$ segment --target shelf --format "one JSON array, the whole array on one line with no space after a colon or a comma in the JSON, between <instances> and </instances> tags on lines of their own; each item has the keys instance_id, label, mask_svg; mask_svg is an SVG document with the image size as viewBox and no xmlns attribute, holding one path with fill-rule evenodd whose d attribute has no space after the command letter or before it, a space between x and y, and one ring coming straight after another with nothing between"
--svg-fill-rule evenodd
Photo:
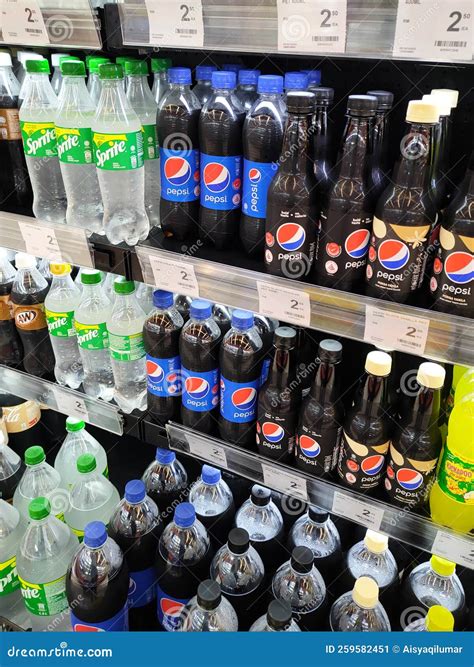
<instances>
[{"instance_id":1,"label":"shelf","mask_svg":"<svg viewBox=\"0 0 474 667\"><path fill-rule=\"evenodd\" d=\"M431 553L436 553L470 569L474 569L474 536L460 535L425 518L344 488L333 483L313 477L288 466L280 464L250 451L221 441L170 422L167 426L169 444L171 449L206 461L213 465L244 477L273 489L287 496L305 500L332 513Z\"/></svg>"}]
</instances>

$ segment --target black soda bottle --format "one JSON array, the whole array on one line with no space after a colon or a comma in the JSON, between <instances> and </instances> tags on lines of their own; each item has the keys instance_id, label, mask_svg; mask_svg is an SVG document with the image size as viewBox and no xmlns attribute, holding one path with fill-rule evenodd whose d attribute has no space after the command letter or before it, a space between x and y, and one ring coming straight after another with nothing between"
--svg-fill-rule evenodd
<instances>
[{"instance_id":1,"label":"black soda bottle","mask_svg":"<svg viewBox=\"0 0 474 667\"><path fill-rule=\"evenodd\" d=\"M11 293L16 274L15 270L9 261L6 250L0 247L0 357L1 363L8 366L17 367L21 365L23 358L23 350L20 338L17 330L15 324L13 309L11 301ZM0 62L3 54L0 53Z\"/></svg>"},{"instance_id":2,"label":"black soda bottle","mask_svg":"<svg viewBox=\"0 0 474 667\"><path fill-rule=\"evenodd\" d=\"M221 339L220 329L212 316L212 305L205 300L197 299L191 303L190 319L182 329L179 345L182 369L182 395L181 420L184 425L210 434L217 426L219 397L219 350Z\"/></svg>"},{"instance_id":3,"label":"black soda bottle","mask_svg":"<svg viewBox=\"0 0 474 667\"><path fill-rule=\"evenodd\" d=\"M388 179L390 171L388 163L388 143L390 135L389 128L389 121L390 111L393 105L394 96L392 92L381 90L366 91L368 95L377 97L377 106L373 131L374 131L373 150L370 162L371 183L373 199L376 202L384 190L388 183Z\"/></svg>"},{"instance_id":4,"label":"black soda bottle","mask_svg":"<svg viewBox=\"0 0 474 667\"><path fill-rule=\"evenodd\" d=\"M348 291L352 291L363 279L367 253L369 246L374 204L370 189L370 163L373 139L373 126L377 105L377 97L365 95L352 95L348 97L347 110L347 119L341 147L334 173L334 184L327 194L327 199L321 210L314 268L314 280L316 284Z\"/></svg>"},{"instance_id":5,"label":"black soda bottle","mask_svg":"<svg viewBox=\"0 0 474 667\"><path fill-rule=\"evenodd\" d=\"M365 364L365 373L361 380L355 396L353 405L347 412L344 423L337 470L340 479L347 486L360 491L373 491L378 487L385 470L385 459L389 446L389 436L391 421L388 413L387 388L387 379L390 374L392 359L386 352L372 351L367 356Z\"/></svg>"},{"instance_id":6,"label":"black soda bottle","mask_svg":"<svg viewBox=\"0 0 474 667\"><path fill-rule=\"evenodd\" d=\"M274 75L265 75L258 78L258 99L247 115L243 126L243 180L242 213L240 221L240 237L246 254L263 256L267 205L267 195L270 184L278 168L278 162L281 152L286 115L286 106L282 99L283 85L283 77Z\"/></svg>"},{"instance_id":7,"label":"black soda bottle","mask_svg":"<svg viewBox=\"0 0 474 667\"><path fill-rule=\"evenodd\" d=\"M261 386L266 382L270 368L272 359L274 333L279 325L278 321L264 316L254 312L254 323L259 333L263 343L262 352L262 364L260 386Z\"/></svg>"},{"instance_id":8,"label":"black soda bottle","mask_svg":"<svg viewBox=\"0 0 474 667\"><path fill-rule=\"evenodd\" d=\"M282 151L279 162L279 169L272 181L268 192L265 243L265 264L267 272L274 275L295 279L301 279L310 273L314 257L317 210L315 194L315 179L309 141L309 129L314 106L314 94L307 92L292 91L287 96L288 120L286 126Z\"/></svg>"},{"instance_id":9,"label":"black soda bottle","mask_svg":"<svg viewBox=\"0 0 474 667\"><path fill-rule=\"evenodd\" d=\"M143 338L146 354L147 380L147 401L148 413L153 420L163 425L170 420L175 420L179 418L181 402L181 364L179 352L179 338L184 322L173 302L173 294L162 290L154 290L153 299L154 308L145 321L143 329Z\"/></svg>"},{"instance_id":10,"label":"black soda bottle","mask_svg":"<svg viewBox=\"0 0 474 667\"><path fill-rule=\"evenodd\" d=\"M212 84L211 86L212 73L217 70L217 66L202 65L198 65L195 70L196 84L192 89L192 90L198 99L202 107L212 95Z\"/></svg>"},{"instance_id":11,"label":"black soda bottle","mask_svg":"<svg viewBox=\"0 0 474 667\"><path fill-rule=\"evenodd\" d=\"M263 342L254 323L253 313L235 309L232 314L232 327L222 341L220 352L220 401L219 432L220 436L224 441L244 445L249 445L254 442L255 426L257 414L257 402L261 376Z\"/></svg>"},{"instance_id":12,"label":"black soda bottle","mask_svg":"<svg viewBox=\"0 0 474 667\"><path fill-rule=\"evenodd\" d=\"M422 101L435 105L438 109L439 115L439 122L437 126L434 139L436 147L431 173L431 188L432 196L438 211L440 211L448 205L451 193L451 180L449 176L450 134L450 125L451 105L449 97L438 95L423 95Z\"/></svg>"},{"instance_id":13,"label":"black soda bottle","mask_svg":"<svg viewBox=\"0 0 474 667\"><path fill-rule=\"evenodd\" d=\"M344 414L343 404L340 400L340 381L338 367L342 358L342 346L337 340L325 339L320 342L318 350L318 366L315 378L309 394L303 401L297 433L296 462L297 467L318 477L327 477L336 466Z\"/></svg>"},{"instance_id":14,"label":"black soda bottle","mask_svg":"<svg viewBox=\"0 0 474 667\"><path fill-rule=\"evenodd\" d=\"M430 236L436 224L437 214L431 191L430 178L434 156L434 135L438 120L438 108L432 104L420 101L410 101L408 107L406 119L409 126L401 145L401 156L394 170L390 185L385 189L376 206L369 252L369 262L366 269L367 293L372 296L402 303L412 301L423 281Z\"/></svg>"},{"instance_id":15,"label":"black soda bottle","mask_svg":"<svg viewBox=\"0 0 474 667\"><path fill-rule=\"evenodd\" d=\"M199 209L200 173L198 128L199 116L201 106L197 97L190 89L192 80L190 68L169 68L168 73L170 83L169 88L160 101L157 117L157 129L160 148L161 192L160 207L160 222L165 235L174 237L180 240L197 235Z\"/></svg>"},{"instance_id":16,"label":"black soda bottle","mask_svg":"<svg viewBox=\"0 0 474 667\"><path fill-rule=\"evenodd\" d=\"M331 172L332 168L330 156L331 146L331 138L328 113L334 99L334 89L327 87L317 87L312 91L315 96L315 107L312 122L312 128L313 132L312 143L314 170L316 182L316 189L318 197L318 201L321 205L328 193L332 185Z\"/></svg>"},{"instance_id":17,"label":"black soda bottle","mask_svg":"<svg viewBox=\"0 0 474 667\"><path fill-rule=\"evenodd\" d=\"M212 306L212 314L214 319L218 325L221 332L222 338L230 330L231 326L231 314L229 308L221 304L214 303Z\"/></svg>"},{"instance_id":18,"label":"black soda bottle","mask_svg":"<svg viewBox=\"0 0 474 667\"><path fill-rule=\"evenodd\" d=\"M172 521L174 510L179 503L185 500L188 494L188 475L183 465L176 457L176 453L168 449L157 448L154 459L147 467L142 477L146 490L147 495L155 502L159 509L161 518L165 526Z\"/></svg>"},{"instance_id":19,"label":"black soda bottle","mask_svg":"<svg viewBox=\"0 0 474 667\"><path fill-rule=\"evenodd\" d=\"M299 408L301 400L301 387L297 379L296 371L297 353L297 332L291 327L278 327L275 332L274 339L274 354L268 378L259 393L258 404L257 433L256 437L259 454L285 462L289 461L294 453L296 428Z\"/></svg>"},{"instance_id":20,"label":"black soda bottle","mask_svg":"<svg viewBox=\"0 0 474 667\"><path fill-rule=\"evenodd\" d=\"M213 95L207 102L201 112L199 124L199 137L201 149L201 190L200 227L203 239L219 248L230 247L236 234L240 217L242 177L242 128L245 116L244 109L235 94L236 77L234 72L218 71L212 74Z\"/></svg>"}]
</instances>

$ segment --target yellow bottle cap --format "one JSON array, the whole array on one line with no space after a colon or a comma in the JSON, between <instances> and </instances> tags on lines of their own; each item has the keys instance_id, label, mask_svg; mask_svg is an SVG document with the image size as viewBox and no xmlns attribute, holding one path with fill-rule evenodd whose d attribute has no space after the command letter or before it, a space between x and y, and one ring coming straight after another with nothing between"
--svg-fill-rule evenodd
<instances>
[{"instance_id":1,"label":"yellow bottle cap","mask_svg":"<svg viewBox=\"0 0 474 667\"><path fill-rule=\"evenodd\" d=\"M445 96L449 99L451 108L456 108L458 103L459 91L452 89L431 89L431 95L441 96Z\"/></svg>"},{"instance_id":2,"label":"yellow bottle cap","mask_svg":"<svg viewBox=\"0 0 474 667\"><path fill-rule=\"evenodd\" d=\"M452 613L444 607L440 605L434 605L428 609L425 623L427 632L452 632L454 628L454 618Z\"/></svg>"},{"instance_id":3,"label":"yellow bottle cap","mask_svg":"<svg viewBox=\"0 0 474 667\"><path fill-rule=\"evenodd\" d=\"M450 101L448 97L444 95L428 95L424 94L421 101L433 104L438 107L440 117L441 116L451 116L451 106Z\"/></svg>"},{"instance_id":4,"label":"yellow bottle cap","mask_svg":"<svg viewBox=\"0 0 474 667\"><path fill-rule=\"evenodd\" d=\"M364 543L368 550L374 553L380 554L384 552L388 547L388 538L387 536L372 530L368 529L364 538Z\"/></svg>"},{"instance_id":5,"label":"yellow bottle cap","mask_svg":"<svg viewBox=\"0 0 474 667\"><path fill-rule=\"evenodd\" d=\"M365 370L369 373L379 376L386 376L390 374L392 363L390 355L385 352L379 351L371 351L367 356L365 366Z\"/></svg>"},{"instance_id":6,"label":"yellow bottle cap","mask_svg":"<svg viewBox=\"0 0 474 667\"><path fill-rule=\"evenodd\" d=\"M406 122L419 123L435 123L439 122L439 110L437 105L422 101L423 100L411 100L408 105L406 117Z\"/></svg>"},{"instance_id":7,"label":"yellow bottle cap","mask_svg":"<svg viewBox=\"0 0 474 667\"><path fill-rule=\"evenodd\" d=\"M353 600L361 607L369 609L375 607L378 601L379 588L374 579L366 576L363 576L356 580L352 593Z\"/></svg>"},{"instance_id":8,"label":"yellow bottle cap","mask_svg":"<svg viewBox=\"0 0 474 667\"><path fill-rule=\"evenodd\" d=\"M71 265L67 263L51 262L50 265L50 271L52 275L59 276L65 275L71 273Z\"/></svg>"},{"instance_id":9,"label":"yellow bottle cap","mask_svg":"<svg viewBox=\"0 0 474 667\"><path fill-rule=\"evenodd\" d=\"M455 573L456 565L452 562L439 556L433 555L430 560L430 564L433 571L441 576L450 576Z\"/></svg>"},{"instance_id":10,"label":"yellow bottle cap","mask_svg":"<svg viewBox=\"0 0 474 667\"><path fill-rule=\"evenodd\" d=\"M419 384L432 389L439 389L443 387L446 373L444 368L438 364L430 362L424 362L419 367L417 374L417 380Z\"/></svg>"}]
</instances>

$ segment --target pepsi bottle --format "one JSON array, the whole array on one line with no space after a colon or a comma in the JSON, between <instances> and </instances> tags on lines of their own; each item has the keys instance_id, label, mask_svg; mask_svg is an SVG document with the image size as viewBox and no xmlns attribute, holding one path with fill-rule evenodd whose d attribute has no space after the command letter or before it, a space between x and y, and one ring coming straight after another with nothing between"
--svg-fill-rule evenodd
<instances>
[{"instance_id":1,"label":"pepsi bottle","mask_svg":"<svg viewBox=\"0 0 474 667\"><path fill-rule=\"evenodd\" d=\"M198 130L199 116L201 106L197 97L190 89L191 79L191 71L187 68L170 68L168 72L170 84L169 89L161 99L157 116L157 127L160 152L161 188L160 211L160 222L165 235L174 237L180 240L197 235L199 212L200 171Z\"/></svg>"},{"instance_id":2,"label":"pepsi bottle","mask_svg":"<svg viewBox=\"0 0 474 667\"><path fill-rule=\"evenodd\" d=\"M315 107L312 122L312 129L313 133L312 144L314 171L316 182L316 188L320 207L321 206L333 184L331 173L332 168L330 156L331 144L331 137L329 129L329 119L328 115L329 109L334 99L334 89L325 87L316 87L313 92L315 96Z\"/></svg>"},{"instance_id":3,"label":"pepsi bottle","mask_svg":"<svg viewBox=\"0 0 474 667\"><path fill-rule=\"evenodd\" d=\"M337 340L325 339L320 342L318 352L318 366L313 384L308 396L304 399L297 431L296 464L298 468L319 477L329 477L337 464L344 411L340 396L340 381L338 368L342 358L342 346Z\"/></svg>"},{"instance_id":4,"label":"pepsi bottle","mask_svg":"<svg viewBox=\"0 0 474 667\"><path fill-rule=\"evenodd\" d=\"M377 201L387 185L390 172L388 161L389 121L390 111L393 105L394 95L390 91L376 90L366 92L368 95L377 97L377 106L375 118L374 129L373 150L371 158L371 165L370 169L374 201Z\"/></svg>"},{"instance_id":5,"label":"pepsi bottle","mask_svg":"<svg viewBox=\"0 0 474 667\"><path fill-rule=\"evenodd\" d=\"M234 519L235 509L232 493L229 486L222 477L220 470L207 465L203 465L200 478L193 485L189 494L189 500L195 508L196 515L208 532L211 543L218 549L224 544Z\"/></svg>"},{"instance_id":6,"label":"pepsi bottle","mask_svg":"<svg viewBox=\"0 0 474 667\"><path fill-rule=\"evenodd\" d=\"M147 401L148 413L152 420L164 425L170 420L175 420L179 418L181 402L181 363L179 353L179 337L184 323L183 319L173 304L173 294L162 290L154 290L153 295L153 302L154 308L145 321L143 328L143 338L146 354L147 380Z\"/></svg>"},{"instance_id":7,"label":"pepsi bottle","mask_svg":"<svg viewBox=\"0 0 474 667\"><path fill-rule=\"evenodd\" d=\"M224 337L226 333L230 330L231 326L231 314L229 308L221 304L214 303L212 306L212 314L214 319L218 325L221 332L221 336Z\"/></svg>"},{"instance_id":8,"label":"pepsi bottle","mask_svg":"<svg viewBox=\"0 0 474 667\"><path fill-rule=\"evenodd\" d=\"M282 99L283 85L282 77L269 75L258 77L258 98L246 117L243 129L243 182L242 213L240 221L240 237L246 253L250 255L263 255L268 189L278 167L278 162L281 152L286 115L286 107Z\"/></svg>"},{"instance_id":9,"label":"pepsi bottle","mask_svg":"<svg viewBox=\"0 0 474 667\"><path fill-rule=\"evenodd\" d=\"M221 338L220 330L212 315L212 307L209 302L198 299L191 303L190 319L183 328L180 338L179 347L181 359L183 388L182 393L181 420L184 425L201 431L205 433L211 433L217 424L219 397L219 370L218 363Z\"/></svg>"},{"instance_id":10,"label":"pepsi bottle","mask_svg":"<svg viewBox=\"0 0 474 667\"><path fill-rule=\"evenodd\" d=\"M308 84L308 79L307 75L303 72L286 72L284 78L284 89L286 95L292 91L303 91L307 90Z\"/></svg>"},{"instance_id":11,"label":"pepsi bottle","mask_svg":"<svg viewBox=\"0 0 474 667\"><path fill-rule=\"evenodd\" d=\"M263 343L255 326L253 313L235 309L232 314L232 327L223 339L220 351L220 399L219 434L224 441L243 445L249 445L254 442L255 426L257 414L257 399L261 376Z\"/></svg>"},{"instance_id":12,"label":"pepsi bottle","mask_svg":"<svg viewBox=\"0 0 474 667\"><path fill-rule=\"evenodd\" d=\"M274 342L274 354L268 378L265 384L261 387L258 400L257 434L256 438L259 453L264 456L285 462L290 461L294 453L295 440L298 412L301 400L301 389L296 377L297 334L295 330L289 327L280 327L275 331Z\"/></svg>"},{"instance_id":13,"label":"pepsi bottle","mask_svg":"<svg viewBox=\"0 0 474 667\"><path fill-rule=\"evenodd\" d=\"M212 74L213 95L202 109L199 122L199 137L201 149L201 190L200 227L203 239L220 249L231 246L238 224L240 216L242 172L242 128L245 116L244 109L235 95L236 77L234 72L218 71Z\"/></svg>"},{"instance_id":14,"label":"pepsi bottle","mask_svg":"<svg viewBox=\"0 0 474 667\"><path fill-rule=\"evenodd\" d=\"M186 295L176 294L174 297L174 304L183 319L184 323L188 322L190 315L190 308L192 300L192 297Z\"/></svg>"},{"instance_id":15,"label":"pepsi bottle","mask_svg":"<svg viewBox=\"0 0 474 667\"><path fill-rule=\"evenodd\" d=\"M314 257L317 210L315 195L315 181L309 143L309 130L314 104L314 94L307 92L290 92L287 97L288 120L286 125L279 169L272 181L268 192L265 243L265 267L269 274L295 279L301 279L310 273Z\"/></svg>"},{"instance_id":16,"label":"pepsi bottle","mask_svg":"<svg viewBox=\"0 0 474 667\"><path fill-rule=\"evenodd\" d=\"M202 107L212 95L212 86L211 81L213 72L217 70L217 66L199 65L196 68L196 78L197 82L192 90L200 102Z\"/></svg>"},{"instance_id":17,"label":"pepsi bottle","mask_svg":"<svg viewBox=\"0 0 474 667\"><path fill-rule=\"evenodd\" d=\"M370 158L372 151L373 128L378 98L366 95L352 95L348 97L347 118L341 149L334 174L334 185L330 188L320 214L318 237L314 267L314 280L316 284L352 292L363 278L366 264L366 257L369 246L374 204L370 186Z\"/></svg>"},{"instance_id":18,"label":"pepsi bottle","mask_svg":"<svg viewBox=\"0 0 474 667\"><path fill-rule=\"evenodd\" d=\"M312 92L313 92L315 88L319 87L321 83L321 71L318 69L306 69L301 71L307 76L308 84L307 89Z\"/></svg>"},{"instance_id":19,"label":"pepsi bottle","mask_svg":"<svg viewBox=\"0 0 474 667\"><path fill-rule=\"evenodd\" d=\"M241 69L238 74L238 85L236 91L236 96L240 102L245 112L248 112L254 104L258 96L257 89L257 83L261 73L260 70L251 70Z\"/></svg>"},{"instance_id":20,"label":"pepsi bottle","mask_svg":"<svg viewBox=\"0 0 474 667\"><path fill-rule=\"evenodd\" d=\"M267 380L272 360L273 344L274 334L279 325L278 321L264 316L255 312L254 317L254 323L261 337L263 345L262 350L262 365L260 383L261 387Z\"/></svg>"},{"instance_id":21,"label":"pepsi bottle","mask_svg":"<svg viewBox=\"0 0 474 667\"><path fill-rule=\"evenodd\" d=\"M183 501L188 496L188 475L183 465L176 457L175 452L168 449L156 448L155 458L147 467L142 477L146 490L147 495L153 500L160 510L161 517L165 525L171 522L174 509L178 503Z\"/></svg>"}]
</instances>

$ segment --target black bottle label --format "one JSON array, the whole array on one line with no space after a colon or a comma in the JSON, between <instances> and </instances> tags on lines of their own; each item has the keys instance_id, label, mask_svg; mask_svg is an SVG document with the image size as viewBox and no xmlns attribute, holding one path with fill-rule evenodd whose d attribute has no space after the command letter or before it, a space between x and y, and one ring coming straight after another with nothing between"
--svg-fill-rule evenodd
<instances>
[{"instance_id":1,"label":"black bottle label","mask_svg":"<svg viewBox=\"0 0 474 667\"><path fill-rule=\"evenodd\" d=\"M284 458L288 455L293 453L295 445L296 413L281 416L265 410L259 410L259 416L256 427L256 440L260 453L266 456L277 459Z\"/></svg>"},{"instance_id":2,"label":"black bottle label","mask_svg":"<svg viewBox=\"0 0 474 667\"><path fill-rule=\"evenodd\" d=\"M336 467L342 428L335 424L323 429L314 430L303 425L298 429L297 440L297 449L296 454L298 467L305 469L317 475L324 475L329 473Z\"/></svg>"},{"instance_id":3,"label":"black bottle label","mask_svg":"<svg viewBox=\"0 0 474 667\"><path fill-rule=\"evenodd\" d=\"M338 464L338 474L345 484L356 489L364 490L373 489L380 483L385 467L385 459L389 446L389 441L378 445L370 446L358 442L354 440L343 431Z\"/></svg>"},{"instance_id":4,"label":"black bottle label","mask_svg":"<svg viewBox=\"0 0 474 667\"><path fill-rule=\"evenodd\" d=\"M267 270L271 274L293 279L300 279L309 274L313 265L315 246L315 222L308 207L297 206L291 207L283 207L269 199L267 211L267 231L265 237L266 248L265 253L265 262Z\"/></svg>"},{"instance_id":5,"label":"black bottle label","mask_svg":"<svg viewBox=\"0 0 474 667\"><path fill-rule=\"evenodd\" d=\"M472 292L471 284L474 279L474 238L468 237L453 233L441 226L440 235L440 245L437 256L434 260L432 275L430 282L430 290L440 310L468 317L474 317L474 296Z\"/></svg>"},{"instance_id":6,"label":"black bottle label","mask_svg":"<svg viewBox=\"0 0 474 667\"><path fill-rule=\"evenodd\" d=\"M435 477L437 458L429 460L422 461L410 458L400 453L392 443L390 446L390 453L387 468L385 482L385 488L390 499L394 502L414 508L422 504L426 501Z\"/></svg>"}]
</instances>

